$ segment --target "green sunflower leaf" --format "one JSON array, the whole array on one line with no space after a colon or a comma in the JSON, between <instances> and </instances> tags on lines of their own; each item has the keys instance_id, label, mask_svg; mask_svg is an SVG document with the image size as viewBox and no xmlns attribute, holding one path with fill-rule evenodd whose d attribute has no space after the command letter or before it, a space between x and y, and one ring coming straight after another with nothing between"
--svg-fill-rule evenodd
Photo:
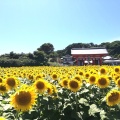
<instances>
[{"instance_id":1,"label":"green sunflower leaf","mask_svg":"<svg viewBox=\"0 0 120 120\"><path fill-rule=\"evenodd\" d=\"M87 100L88 99L83 98L82 97L79 101L80 104L84 104L85 106L89 106L89 104Z\"/></svg>"},{"instance_id":2,"label":"green sunflower leaf","mask_svg":"<svg viewBox=\"0 0 120 120\"><path fill-rule=\"evenodd\" d=\"M90 107L89 111L88 111L90 116L95 116L96 113L100 112L100 109L98 108L97 107L95 104L94 104L90 105Z\"/></svg>"}]
</instances>

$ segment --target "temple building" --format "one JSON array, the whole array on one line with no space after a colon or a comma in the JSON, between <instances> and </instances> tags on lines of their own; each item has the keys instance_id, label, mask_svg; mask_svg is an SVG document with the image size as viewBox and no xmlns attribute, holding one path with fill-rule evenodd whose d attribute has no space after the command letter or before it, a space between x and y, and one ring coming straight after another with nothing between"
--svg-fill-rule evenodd
<instances>
[{"instance_id":1,"label":"temple building","mask_svg":"<svg viewBox=\"0 0 120 120\"><path fill-rule=\"evenodd\" d=\"M89 64L94 65L102 65L103 59L102 58L106 56L108 56L108 52L105 48L101 47L103 48L99 47L94 47L96 48L73 48L71 49L71 53L72 57L76 60L76 65L80 65L80 66Z\"/></svg>"}]
</instances>

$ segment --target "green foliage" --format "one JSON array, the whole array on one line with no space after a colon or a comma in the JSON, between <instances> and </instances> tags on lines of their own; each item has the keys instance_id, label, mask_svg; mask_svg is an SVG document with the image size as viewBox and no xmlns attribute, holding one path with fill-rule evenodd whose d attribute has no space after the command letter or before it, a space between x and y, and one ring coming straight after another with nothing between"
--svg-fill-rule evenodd
<instances>
[{"instance_id":1,"label":"green foliage","mask_svg":"<svg viewBox=\"0 0 120 120\"><path fill-rule=\"evenodd\" d=\"M28 66L34 66L43 65L41 66L46 65L48 65L47 60L48 62L47 55L42 51L34 51L34 54L31 53L25 54L24 53L18 54L11 52L10 53L10 54L1 55L0 58L0 66L3 67L13 67Z\"/></svg>"},{"instance_id":2,"label":"green foliage","mask_svg":"<svg viewBox=\"0 0 120 120\"><path fill-rule=\"evenodd\" d=\"M36 65L36 61L28 58L12 59L9 59L4 58L0 59L0 66L3 67L14 67L27 66L35 66Z\"/></svg>"},{"instance_id":3,"label":"green foliage","mask_svg":"<svg viewBox=\"0 0 120 120\"><path fill-rule=\"evenodd\" d=\"M54 46L50 43L45 43L41 45L40 48L36 49L39 51L43 51L47 54L49 54L53 52L54 50Z\"/></svg>"},{"instance_id":4,"label":"green foliage","mask_svg":"<svg viewBox=\"0 0 120 120\"><path fill-rule=\"evenodd\" d=\"M92 43L75 43L68 45L65 49L61 50L54 51L54 46L50 43L45 43L40 46L37 50L32 53L25 54L25 53L18 54L13 52L13 51L8 54L1 55L0 58L0 66L3 67L9 67L26 66L30 66L49 65L48 63L48 59L50 58L54 61L52 62L56 62L56 58L58 57L60 58L65 55L68 54L70 55L71 53L71 49L74 48L81 48L98 47L105 47L108 51L109 55L117 58L120 58L120 41L118 40L112 42L111 43L109 42L104 42L99 45Z\"/></svg>"},{"instance_id":5,"label":"green foliage","mask_svg":"<svg viewBox=\"0 0 120 120\"><path fill-rule=\"evenodd\" d=\"M64 54L65 56L64 50L57 50L56 53L57 51L58 57L60 57L61 58Z\"/></svg>"},{"instance_id":6,"label":"green foliage","mask_svg":"<svg viewBox=\"0 0 120 120\"><path fill-rule=\"evenodd\" d=\"M117 41L114 41L110 43L111 42L101 43L100 46L102 46L106 47L106 48L111 56L116 57L120 58L119 57L120 53L120 40L115 40Z\"/></svg>"},{"instance_id":7,"label":"green foliage","mask_svg":"<svg viewBox=\"0 0 120 120\"><path fill-rule=\"evenodd\" d=\"M115 41L111 43L110 53L111 55L120 54L120 41Z\"/></svg>"},{"instance_id":8,"label":"green foliage","mask_svg":"<svg viewBox=\"0 0 120 120\"><path fill-rule=\"evenodd\" d=\"M34 51L34 59L35 59L37 64L40 65L45 65L47 62L48 61L47 56L44 52L45 51Z\"/></svg>"},{"instance_id":9,"label":"green foliage","mask_svg":"<svg viewBox=\"0 0 120 120\"><path fill-rule=\"evenodd\" d=\"M50 59L51 58L55 58L58 57L58 53L57 52L53 52L49 54Z\"/></svg>"}]
</instances>

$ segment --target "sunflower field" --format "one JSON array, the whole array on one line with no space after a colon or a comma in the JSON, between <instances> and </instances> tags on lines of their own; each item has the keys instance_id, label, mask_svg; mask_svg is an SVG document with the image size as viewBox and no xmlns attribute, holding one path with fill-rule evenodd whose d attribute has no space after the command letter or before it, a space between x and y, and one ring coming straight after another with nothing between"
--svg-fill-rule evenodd
<instances>
[{"instance_id":1,"label":"sunflower field","mask_svg":"<svg viewBox=\"0 0 120 120\"><path fill-rule=\"evenodd\" d=\"M120 66L107 66L66 66L54 67L50 66L28 67L18 67L4 68L0 68L0 120L119 120L120 118Z\"/></svg>"}]
</instances>

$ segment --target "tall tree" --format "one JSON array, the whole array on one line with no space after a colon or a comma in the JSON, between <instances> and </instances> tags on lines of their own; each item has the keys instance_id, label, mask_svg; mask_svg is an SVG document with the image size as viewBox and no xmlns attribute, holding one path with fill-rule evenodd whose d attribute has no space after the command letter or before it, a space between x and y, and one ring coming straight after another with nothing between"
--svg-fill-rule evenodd
<instances>
[{"instance_id":1,"label":"tall tree","mask_svg":"<svg viewBox=\"0 0 120 120\"><path fill-rule=\"evenodd\" d=\"M54 47L53 44L49 43L45 43L41 45L40 48L36 49L39 51L43 51L47 54L49 54L53 52L54 51Z\"/></svg>"}]
</instances>

